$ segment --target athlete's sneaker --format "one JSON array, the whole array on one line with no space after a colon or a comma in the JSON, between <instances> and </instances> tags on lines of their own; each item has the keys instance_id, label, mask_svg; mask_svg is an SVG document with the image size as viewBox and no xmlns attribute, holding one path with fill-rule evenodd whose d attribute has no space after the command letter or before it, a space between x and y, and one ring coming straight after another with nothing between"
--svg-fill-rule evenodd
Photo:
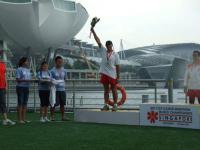
<instances>
[{"instance_id":1,"label":"athlete's sneaker","mask_svg":"<svg viewBox=\"0 0 200 150\"><path fill-rule=\"evenodd\" d=\"M15 125L17 123L13 121L12 121L9 119L7 119L7 122L11 125Z\"/></svg>"},{"instance_id":2,"label":"athlete's sneaker","mask_svg":"<svg viewBox=\"0 0 200 150\"><path fill-rule=\"evenodd\" d=\"M118 109L118 105L116 104L115 103L112 109L112 111L117 111Z\"/></svg>"},{"instance_id":3,"label":"athlete's sneaker","mask_svg":"<svg viewBox=\"0 0 200 150\"><path fill-rule=\"evenodd\" d=\"M26 123L22 120L18 122L20 123L18 124L24 124Z\"/></svg>"},{"instance_id":4,"label":"athlete's sneaker","mask_svg":"<svg viewBox=\"0 0 200 150\"><path fill-rule=\"evenodd\" d=\"M42 116L40 119L40 122L44 123L45 121L45 120Z\"/></svg>"},{"instance_id":5,"label":"athlete's sneaker","mask_svg":"<svg viewBox=\"0 0 200 150\"><path fill-rule=\"evenodd\" d=\"M50 120L46 117L44 117L44 121L46 122L50 122Z\"/></svg>"},{"instance_id":6,"label":"athlete's sneaker","mask_svg":"<svg viewBox=\"0 0 200 150\"><path fill-rule=\"evenodd\" d=\"M29 120L24 120L25 123L31 123L31 121Z\"/></svg>"},{"instance_id":7,"label":"athlete's sneaker","mask_svg":"<svg viewBox=\"0 0 200 150\"><path fill-rule=\"evenodd\" d=\"M9 119L5 120L3 120L3 125L14 125L17 124Z\"/></svg>"},{"instance_id":8,"label":"athlete's sneaker","mask_svg":"<svg viewBox=\"0 0 200 150\"><path fill-rule=\"evenodd\" d=\"M105 111L109 111L109 106L108 105L104 105L104 107L100 110Z\"/></svg>"}]
</instances>

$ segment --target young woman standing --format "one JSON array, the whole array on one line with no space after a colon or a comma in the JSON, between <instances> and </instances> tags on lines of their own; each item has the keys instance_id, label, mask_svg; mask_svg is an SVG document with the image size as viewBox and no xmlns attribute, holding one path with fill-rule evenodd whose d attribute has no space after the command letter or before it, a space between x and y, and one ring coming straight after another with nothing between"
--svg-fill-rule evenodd
<instances>
[{"instance_id":1,"label":"young woman standing","mask_svg":"<svg viewBox=\"0 0 200 150\"><path fill-rule=\"evenodd\" d=\"M50 86L51 78L51 74L48 69L48 65L47 62L42 62L40 69L40 70L37 74L37 78L39 81L38 87L39 91L40 103L41 107L40 112L40 122L48 122L50 121L47 116L48 116L48 108L50 101L49 103L50 93Z\"/></svg>"},{"instance_id":2,"label":"young woman standing","mask_svg":"<svg viewBox=\"0 0 200 150\"><path fill-rule=\"evenodd\" d=\"M29 62L27 57L22 57L19 61L19 66L16 71L16 80L17 82L16 89L18 100L17 113L18 111L18 119L19 123L23 124L26 123L30 122L25 120L26 116L27 104L29 96L29 90L31 78L31 73L29 67Z\"/></svg>"}]
</instances>

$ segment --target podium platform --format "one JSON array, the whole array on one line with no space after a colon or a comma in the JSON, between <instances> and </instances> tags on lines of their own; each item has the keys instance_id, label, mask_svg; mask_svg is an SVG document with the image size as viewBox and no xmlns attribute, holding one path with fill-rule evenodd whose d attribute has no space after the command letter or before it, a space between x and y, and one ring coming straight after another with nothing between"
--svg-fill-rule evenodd
<instances>
[{"instance_id":1,"label":"podium platform","mask_svg":"<svg viewBox=\"0 0 200 150\"><path fill-rule=\"evenodd\" d=\"M106 111L102 111L99 109L89 109L91 110L85 109L76 109L74 113L74 117L75 121L82 122L97 123L112 124L129 125L139 125L139 111L122 111L120 110L116 112Z\"/></svg>"},{"instance_id":2,"label":"podium platform","mask_svg":"<svg viewBox=\"0 0 200 150\"><path fill-rule=\"evenodd\" d=\"M181 128L200 129L200 105L177 104L176 104L141 104L138 111L136 110L125 111L119 110L116 112L106 111L102 111L99 109L76 109L74 113L74 117L75 121L80 122L97 123L110 124L131 125L150 126L171 127Z\"/></svg>"}]
</instances>

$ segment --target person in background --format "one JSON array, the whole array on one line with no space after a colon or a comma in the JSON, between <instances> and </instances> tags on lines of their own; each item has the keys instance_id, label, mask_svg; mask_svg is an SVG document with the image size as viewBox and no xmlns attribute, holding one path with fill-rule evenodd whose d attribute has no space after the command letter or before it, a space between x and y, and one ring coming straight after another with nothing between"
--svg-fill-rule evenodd
<instances>
[{"instance_id":1,"label":"person in background","mask_svg":"<svg viewBox=\"0 0 200 150\"><path fill-rule=\"evenodd\" d=\"M18 115L18 120L20 124L31 122L26 120L26 116L27 104L29 96L29 90L31 78L31 73L29 67L29 62L27 57L22 57L19 61L18 67L16 71L16 79L17 83L16 88L18 103L17 109Z\"/></svg>"},{"instance_id":2,"label":"person in background","mask_svg":"<svg viewBox=\"0 0 200 150\"><path fill-rule=\"evenodd\" d=\"M195 96L196 97L198 98L198 102L200 105L200 61L199 56L200 58L200 52L198 51L194 51L193 54L193 62L187 66L184 79L184 90L185 94L189 97L189 102L190 104L194 104L195 100Z\"/></svg>"},{"instance_id":3,"label":"person in background","mask_svg":"<svg viewBox=\"0 0 200 150\"><path fill-rule=\"evenodd\" d=\"M65 113L64 115L65 111L66 99L65 82L66 78L67 80L67 72L65 68L64 70L63 63L63 58L60 56L56 56L55 61L55 66L51 71L52 80L56 81L57 82L56 87L56 103L53 108L52 106L51 109L51 120L54 121L55 119L54 112L55 114L55 107L59 105L60 105L61 117L62 117L61 120L63 121L67 121L70 119L66 118L65 117Z\"/></svg>"},{"instance_id":4,"label":"person in background","mask_svg":"<svg viewBox=\"0 0 200 150\"><path fill-rule=\"evenodd\" d=\"M40 122L49 122L50 120L48 118L48 108L50 101L49 103L50 93L50 86L51 78L51 74L48 69L48 63L44 61L44 62L41 63L40 70L37 74L37 78L39 81L38 86L40 101L41 108L40 111Z\"/></svg>"},{"instance_id":5,"label":"person in background","mask_svg":"<svg viewBox=\"0 0 200 150\"><path fill-rule=\"evenodd\" d=\"M93 33L94 38L96 41L102 54L102 60L100 68L101 77L100 81L103 85L104 89L104 102L105 104L102 110L106 111L109 110L108 102L109 98L109 87L111 88L113 96L114 103L115 103L112 109L112 111L117 111L118 107L117 102L118 97L117 95L117 91L116 84L117 84L120 77L120 61L119 56L113 49L113 45L112 41L107 41L105 45L106 47L106 48L103 46L99 38L94 30L94 28L91 28L91 32Z\"/></svg>"},{"instance_id":6,"label":"person in background","mask_svg":"<svg viewBox=\"0 0 200 150\"><path fill-rule=\"evenodd\" d=\"M0 112L2 113L3 117L3 125L15 125L15 122L14 122L9 119L8 119L7 115L6 102L6 93L7 87L6 72L6 66L2 59L0 57Z\"/></svg>"}]
</instances>

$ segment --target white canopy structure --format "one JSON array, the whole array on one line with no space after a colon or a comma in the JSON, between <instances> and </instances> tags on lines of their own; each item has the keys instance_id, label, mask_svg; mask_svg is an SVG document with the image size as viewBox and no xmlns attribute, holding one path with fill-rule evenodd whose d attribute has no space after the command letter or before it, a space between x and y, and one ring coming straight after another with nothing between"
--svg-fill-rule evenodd
<instances>
[{"instance_id":1,"label":"white canopy structure","mask_svg":"<svg viewBox=\"0 0 200 150\"><path fill-rule=\"evenodd\" d=\"M85 8L81 4L74 1L64 0L0 0L0 40L6 40L9 46L13 49L17 51L23 50L25 48L29 48L31 51L31 53L37 53L42 51L48 48L56 48L62 45L66 42L71 39L79 32L86 22L88 18L88 14Z\"/></svg>"}]
</instances>

